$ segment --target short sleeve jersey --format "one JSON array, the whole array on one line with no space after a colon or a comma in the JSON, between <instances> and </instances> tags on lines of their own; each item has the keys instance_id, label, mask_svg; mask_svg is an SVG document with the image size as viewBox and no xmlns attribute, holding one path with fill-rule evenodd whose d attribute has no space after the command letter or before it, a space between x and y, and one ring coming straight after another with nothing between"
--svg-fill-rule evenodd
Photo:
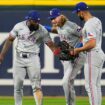
<instances>
[{"instance_id":1,"label":"short sleeve jersey","mask_svg":"<svg viewBox=\"0 0 105 105\"><path fill-rule=\"evenodd\" d=\"M83 42L85 43L93 38L96 39L96 47L92 49L101 49L102 37L102 24L100 20L98 18L94 17L90 19L85 23L85 24L82 31L84 36L83 37Z\"/></svg>"},{"instance_id":2,"label":"short sleeve jersey","mask_svg":"<svg viewBox=\"0 0 105 105\"><path fill-rule=\"evenodd\" d=\"M66 21L66 23L62 26L64 27L59 27L58 29L58 33L60 37L61 42L63 40L64 40L71 44L71 45L75 47L78 42L80 42L80 38L82 35L81 27L74 23L70 21Z\"/></svg>"},{"instance_id":3,"label":"short sleeve jersey","mask_svg":"<svg viewBox=\"0 0 105 105\"><path fill-rule=\"evenodd\" d=\"M43 27L40 23L39 25L39 29L35 31L33 31L31 32L28 27L26 23L26 21L22 21L22 22L16 24L13 28L10 33L11 36L15 38L16 36L17 38L17 44L16 48L18 51L27 52L32 52L39 53L39 49L41 48L39 48L42 42L46 43L50 41L51 40L50 36L48 32L44 27L44 25Z\"/></svg>"}]
</instances>

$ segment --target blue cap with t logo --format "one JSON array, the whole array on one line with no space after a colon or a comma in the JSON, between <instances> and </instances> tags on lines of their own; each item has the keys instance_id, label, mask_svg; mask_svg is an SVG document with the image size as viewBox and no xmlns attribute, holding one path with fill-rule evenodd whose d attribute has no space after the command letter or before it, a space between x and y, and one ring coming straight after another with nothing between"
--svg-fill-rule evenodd
<instances>
[{"instance_id":1,"label":"blue cap with t logo","mask_svg":"<svg viewBox=\"0 0 105 105\"><path fill-rule=\"evenodd\" d=\"M76 12L88 10L88 5L86 3L82 2L81 2L77 4L76 3L75 9L74 7L73 13L78 13Z\"/></svg>"},{"instance_id":2,"label":"blue cap with t logo","mask_svg":"<svg viewBox=\"0 0 105 105\"><path fill-rule=\"evenodd\" d=\"M31 10L32 11L29 11L28 15L24 18L27 20L31 20L40 21L40 17L37 11Z\"/></svg>"},{"instance_id":3,"label":"blue cap with t logo","mask_svg":"<svg viewBox=\"0 0 105 105\"><path fill-rule=\"evenodd\" d=\"M60 9L56 8L54 8L50 10L50 16L47 18L52 19L57 17L62 14L61 13Z\"/></svg>"}]
</instances>

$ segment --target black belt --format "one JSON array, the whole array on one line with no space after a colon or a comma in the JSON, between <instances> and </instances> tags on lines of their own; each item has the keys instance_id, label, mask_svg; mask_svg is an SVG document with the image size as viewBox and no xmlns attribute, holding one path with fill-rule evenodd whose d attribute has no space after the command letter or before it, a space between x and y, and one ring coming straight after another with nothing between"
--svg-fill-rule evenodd
<instances>
[{"instance_id":1,"label":"black belt","mask_svg":"<svg viewBox=\"0 0 105 105\"><path fill-rule=\"evenodd\" d=\"M21 52L17 52L17 55L22 58L28 58L34 55L41 55L38 53L29 53Z\"/></svg>"},{"instance_id":2,"label":"black belt","mask_svg":"<svg viewBox=\"0 0 105 105\"><path fill-rule=\"evenodd\" d=\"M23 53L22 56L22 58L29 58L30 55L26 54Z\"/></svg>"}]
</instances>

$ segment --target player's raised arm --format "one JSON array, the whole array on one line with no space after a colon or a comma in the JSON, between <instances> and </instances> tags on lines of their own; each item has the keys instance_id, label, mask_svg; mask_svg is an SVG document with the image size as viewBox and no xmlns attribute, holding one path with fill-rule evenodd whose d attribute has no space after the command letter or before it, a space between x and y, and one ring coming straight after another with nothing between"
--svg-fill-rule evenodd
<instances>
[{"instance_id":1,"label":"player's raised arm","mask_svg":"<svg viewBox=\"0 0 105 105\"><path fill-rule=\"evenodd\" d=\"M55 24L52 24L52 27L47 25L44 25L44 26L47 30L49 32L53 33L58 34L57 27Z\"/></svg>"}]
</instances>

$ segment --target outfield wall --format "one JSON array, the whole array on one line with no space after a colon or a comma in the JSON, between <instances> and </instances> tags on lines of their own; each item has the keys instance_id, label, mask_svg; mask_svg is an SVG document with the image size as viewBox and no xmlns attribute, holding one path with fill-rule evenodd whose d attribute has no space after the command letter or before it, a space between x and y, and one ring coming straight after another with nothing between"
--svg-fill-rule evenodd
<instances>
[{"instance_id":1,"label":"outfield wall","mask_svg":"<svg viewBox=\"0 0 105 105\"><path fill-rule=\"evenodd\" d=\"M54 57L52 53L46 46L42 44L41 47L41 59L42 79L42 90L43 88L44 95L53 96L57 96L64 95L61 82L63 75L63 69L62 65L58 59ZM18 7L20 6L14 7L15 6L11 7L3 6L4 7L0 7L0 49L1 49L4 43L4 41L7 37L9 32L16 23L21 21L24 20L25 15L27 14L28 10L33 9L35 9L39 11L41 18L41 23L44 25L49 25L50 23L51 22L47 19L48 15L48 11L53 7L38 7L32 6L22 7L24 6ZM9 96L13 95L13 83L12 74L13 70L12 65L13 67L13 61L15 61L15 54L14 49L16 42L16 40L14 44L12 47L11 47L4 61L0 66L0 96L2 95L6 96L11 95ZM105 11L104 7L91 7L91 11L93 14L101 19L103 24L103 42L102 47L105 52L105 49ZM86 93L84 87L84 75L83 70L82 68L82 72L79 73L75 81L75 84L76 94L80 96L85 95L86 95ZM59 6L59 8L63 10L63 12L70 20L75 22L82 26L83 24L77 17L76 15L71 13L72 7L66 7L62 9L63 8ZM24 95L32 95L32 91L29 80L28 79L26 75L26 79L24 83ZM102 92L104 96L105 94L105 64L103 68L103 73L101 82L102 86ZM58 41L59 39L57 35L55 35L51 34L51 36L54 41ZM52 62L49 62L50 61Z\"/></svg>"}]
</instances>

